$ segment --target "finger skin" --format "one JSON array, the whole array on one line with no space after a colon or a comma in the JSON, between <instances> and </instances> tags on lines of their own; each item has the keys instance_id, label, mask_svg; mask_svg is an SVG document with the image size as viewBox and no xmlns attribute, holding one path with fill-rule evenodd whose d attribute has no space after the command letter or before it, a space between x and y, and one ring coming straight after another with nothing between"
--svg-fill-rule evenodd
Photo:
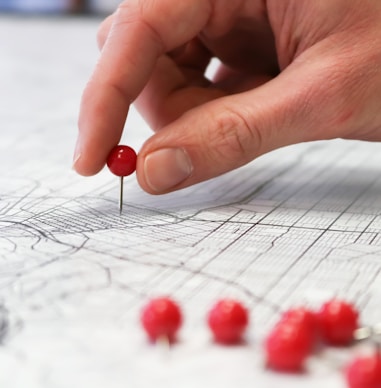
<instances>
[{"instance_id":1,"label":"finger skin","mask_svg":"<svg viewBox=\"0 0 381 388\"><path fill-rule=\"evenodd\" d=\"M179 46L192 39L204 26L207 22L211 11L210 2L203 0L190 0L178 2L173 8L173 1L169 0L156 1L140 0L126 0L119 8L113 17L111 26L106 40L103 45L100 58L92 76L83 93L78 124L79 128L79 137L77 142L74 168L82 175L91 175L99 171L103 166L110 150L119 141L130 105L134 101L146 84L155 66L157 60L162 54Z\"/></svg>"},{"instance_id":2,"label":"finger skin","mask_svg":"<svg viewBox=\"0 0 381 388\"><path fill-rule=\"evenodd\" d=\"M113 23L114 15L112 14L105 18L102 22L98 29L97 38L97 43L100 51L103 47L111 28Z\"/></svg>"}]
</instances>

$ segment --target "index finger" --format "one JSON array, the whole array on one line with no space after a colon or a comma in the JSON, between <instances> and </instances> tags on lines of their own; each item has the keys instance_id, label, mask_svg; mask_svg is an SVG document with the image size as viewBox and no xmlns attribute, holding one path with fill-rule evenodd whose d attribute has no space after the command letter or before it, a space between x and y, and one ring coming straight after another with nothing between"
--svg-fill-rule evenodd
<instances>
[{"instance_id":1,"label":"index finger","mask_svg":"<svg viewBox=\"0 0 381 388\"><path fill-rule=\"evenodd\" d=\"M79 134L75 154L74 167L79 174L90 175L97 173L103 166L109 152L119 142L130 105L140 93L149 79L159 56L189 41L200 32L207 23L212 11L211 1L201 0L126 0L119 7L114 16L112 25L93 74L83 93L79 118Z\"/></svg>"}]
</instances>

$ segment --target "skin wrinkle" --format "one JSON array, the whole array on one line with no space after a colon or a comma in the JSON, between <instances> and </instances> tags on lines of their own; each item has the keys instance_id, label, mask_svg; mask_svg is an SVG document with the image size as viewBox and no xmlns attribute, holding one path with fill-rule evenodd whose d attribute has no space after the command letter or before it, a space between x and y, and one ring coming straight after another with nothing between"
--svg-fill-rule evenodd
<instances>
[{"instance_id":1,"label":"skin wrinkle","mask_svg":"<svg viewBox=\"0 0 381 388\"><path fill-rule=\"evenodd\" d=\"M373 91L363 82L364 76L369 80L374 79L377 83L377 77L380 73L379 68L377 70L378 60L374 61L374 66L368 66L365 70L363 67L363 61L366 56L368 64L372 62L373 53L378 51L373 48L371 43L366 47L362 47L354 38L351 43L347 42L346 46L341 51L341 55L337 57L337 64L332 66L332 75L331 83L335 90L337 101L341 102L337 120L333 125L339 125L348 131L355 130L359 124L361 125L360 121L368 120L368 115L364 114L369 108L369 94ZM376 88L378 94L380 89ZM378 82L380 88L380 81Z\"/></svg>"},{"instance_id":2,"label":"skin wrinkle","mask_svg":"<svg viewBox=\"0 0 381 388\"><path fill-rule=\"evenodd\" d=\"M122 20L118 17L113 24L111 28L109 36L107 39L112 39L112 34L116 31L122 28L128 29L129 28L133 28L134 24L138 26L140 30L145 30L148 34L150 41L155 43L154 45L157 57L158 56L167 51L166 47L159 32L143 19L139 20L134 19L129 21ZM139 52L135 57L124 58L124 60L130 62L133 67L137 68L139 63L138 58ZM121 67L122 68L126 67L124 63ZM143 36L143 31L141 33Z\"/></svg>"},{"instance_id":3,"label":"skin wrinkle","mask_svg":"<svg viewBox=\"0 0 381 388\"><path fill-rule=\"evenodd\" d=\"M237 0L233 1L229 0L219 0L217 4L217 2L210 2L211 8L210 16L204 28L200 34L201 39L214 39L218 38L227 34L234 25L236 19L242 9L242 4L246 2L243 0Z\"/></svg>"},{"instance_id":4,"label":"skin wrinkle","mask_svg":"<svg viewBox=\"0 0 381 388\"><path fill-rule=\"evenodd\" d=\"M276 38L275 42L277 54L277 57L280 69L283 70L289 65L295 56L300 41L299 34L295 33L294 29L297 24L295 22L295 3L291 1L283 2L282 1L281 6L277 0L268 0L266 3L269 23L273 31Z\"/></svg>"},{"instance_id":5,"label":"skin wrinkle","mask_svg":"<svg viewBox=\"0 0 381 388\"><path fill-rule=\"evenodd\" d=\"M205 131L206 136L203 140L206 144L210 144L209 148L211 153L215 153L218 155L213 157L214 160L224 158L228 160L231 159L241 158L244 160L248 160L249 148L252 144L256 144L256 147L261 148L262 141L260 136L261 131L257 130L253 125L249 125L244 116L244 115L232 106L225 106L224 110L217 115L213 115L213 120L215 123L215 127L210 131ZM237 131L236 127L243 128L243 130Z\"/></svg>"},{"instance_id":6,"label":"skin wrinkle","mask_svg":"<svg viewBox=\"0 0 381 388\"><path fill-rule=\"evenodd\" d=\"M310 15L300 16L296 22L295 31L299 28L303 32L303 39L299 44L295 53L295 58L318 42L328 38L340 34L341 41L336 39L336 42L342 46L347 39L348 43L351 38L355 38L360 34L367 31L372 21L372 17L368 12L364 12L365 3L357 1L349 3L352 7L344 6L338 6L336 3L323 1L313 3L316 9L309 9ZM329 11L326 11L331 18L322 20L320 24L315 24L313 29L309 27L310 20L316 13L323 12L318 7L322 4L328 4ZM362 16L354 19L353 12ZM348 4L346 0L343 1Z\"/></svg>"},{"instance_id":7,"label":"skin wrinkle","mask_svg":"<svg viewBox=\"0 0 381 388\"><path fill-rule=\"evenodd\" d=\"M174 8L166 2L161 3L168 5L166 9L162 9L162 15L167 15L163 18L157 18L157 15L155 11L157 0L133 0L140 5L140 20L144 20L151 28L160 21L160 31L155 31L163 43L163 49L162 54L175 49L180 46L173 43L170 38L174 41L178 39L177 36L186 34L188 27L188 23L178 21L175 26L167 23L167 19L171 19L172 8ZM187 8L187 16L190 20L194 19L192 15L201 3L206 8L202 11L204 15L210 15L209 19L212 18L214 8L211 0L206 0L200 3L199 0L195 6L193 0L183 0L179 3L184 7L187 5L192 5L194 9ZM210 22L206 18L203 24L206 25ZM165 42L161 35L166 36L167 45ZM183 29L179 27L183 25ZM130 0L125 3L128 4ZM172 33L174 29L175 33Z\"/></svg>"},{"instance_id":8,"label":"skin wrinkle","mask_svg":"<svg viewBox=\"0 0 381 388\"><path fill-rule=\"evenodd\" d=\"M326 63L323 69L313 75L313 80L299 95L299 101L295 104L289 106L299 106L300 110L298 114L303 122L304 119L308 124L304 128L307 140L327 139L332 138L329 132L325 131L326 127L336 126L340 134L341 131L338 126L340 123L340 128L344 128L344 122L339 123L338 117L343 117L343 110L346 105L344 102L347 97L345 92L341 94L341 89L337 87L341 83L344 76L343 72L337 69L335 63ZM324 119L320 112L315 109L316 106L321 106L324 113ZM349 115L345 113L347 121L352 116L352 113ZM289 112L290 115L295 115L297 112ZM319 121L323 125L314 125ZM333 101L337 102L333 106Z\"/></svg>"}]
</instances>

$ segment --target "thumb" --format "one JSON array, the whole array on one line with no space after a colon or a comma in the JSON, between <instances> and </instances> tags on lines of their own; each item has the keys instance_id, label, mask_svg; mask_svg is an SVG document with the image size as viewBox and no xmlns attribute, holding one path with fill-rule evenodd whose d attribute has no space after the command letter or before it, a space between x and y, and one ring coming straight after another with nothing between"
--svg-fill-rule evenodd
<instances>
[{"instance_id":1,"label":"thumb","mask_svg":"<svg viewBox=\"0 0 381 388\"><path fill-rule=\"evenodd\" d=\"M263 85L250 91L217 99L189 111L154 135L144 144L138 158L137 175L141 187L149 193L158 194L169 192L212 178L246 164L261 155L277 148L299 142L335 137L340 131L339 118L344 115L340 106L332 101L340 101L335 85L340 84L335 77L332 87L328 87L331 64L319 58L319 63L308 63L308 67L303 65L292 65L274 79ZM335 129L335 132L326 130L327 126Z\"/></svg>"}]
</instances>

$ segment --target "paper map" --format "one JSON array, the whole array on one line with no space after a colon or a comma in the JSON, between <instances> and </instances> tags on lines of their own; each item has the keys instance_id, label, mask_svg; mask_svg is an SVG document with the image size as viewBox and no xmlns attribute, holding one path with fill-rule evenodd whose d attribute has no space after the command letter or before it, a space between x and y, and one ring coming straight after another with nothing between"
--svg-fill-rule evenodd
<instances>
[{"instance_id":1,"label":"paper map","mask_svg":"<svg viewBox=\"0 0 381 388\"><path fill-rule=\"evenodd\" d=\"M273 152L238 170L188 189L163 196L151 196L141 191L133 175L125 179L123 215L118 214L118 179L105 170L93 178L78 177L70 168L80 93L98 56L94 41L99 20L73 19L12 19L4 16L0 20L0 101L1 138L0 154L0 388L92 388L199 387L317 387L336 388L345 386L340 370L356 349L329 349L311 359L303 375L282 375L264 369L263 340L282 310L297 305L316 307L334 295L352 300L361 311L362 322L368 325L381 322L381 145L339 140L296 145ZM184 308L185 322L178 343L167 352L148 343L139 325L139 311L149 297L171 294ZM251 311L251 323L245 345L224 348L213 343L205 321L208 308L220 297L233 297L241 300ZM150 132L136 112L132 111L126 126L125 141L138 148Z\"/></svg>"}]
</instances>

